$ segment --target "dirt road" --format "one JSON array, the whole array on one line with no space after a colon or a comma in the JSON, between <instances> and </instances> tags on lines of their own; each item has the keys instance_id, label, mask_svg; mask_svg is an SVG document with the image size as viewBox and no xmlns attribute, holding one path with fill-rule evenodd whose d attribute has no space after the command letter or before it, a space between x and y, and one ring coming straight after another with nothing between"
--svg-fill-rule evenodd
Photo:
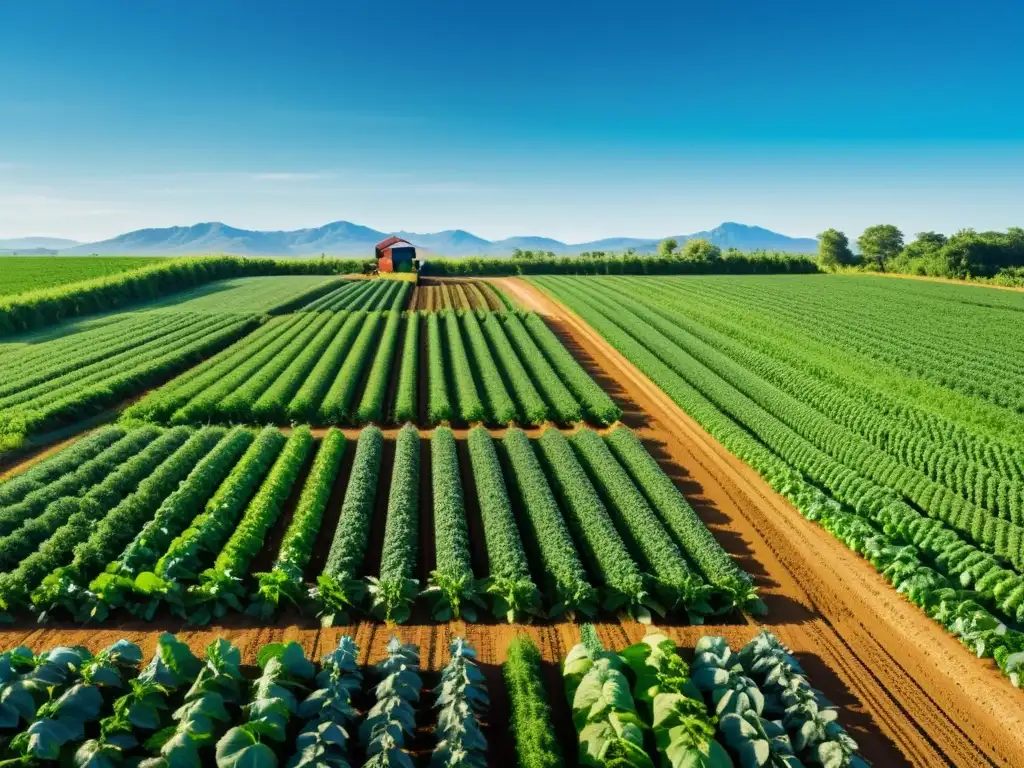
<instances>
[{"instance_id":1,"label":"dirt road","mask_svg":"<svg viewBox=\"0 0 1024 768\"><path fill-rule=\"evenodd\" d=\"M744 463L732 456L637 369L573 313L521 279L496 280L505 293L526 307L544 314L556 332L626 410L623 421L633 427L665 467L686 468L675 478L717 537L757 577L770 610L765 624L798 651L818 656L824 666L833 671L888 738L913 765L1024 765L1024 697L1000 675L992 661L978 659L900 595L867 563L818 526L806 520Z\"/></svg>"}]
</instances>

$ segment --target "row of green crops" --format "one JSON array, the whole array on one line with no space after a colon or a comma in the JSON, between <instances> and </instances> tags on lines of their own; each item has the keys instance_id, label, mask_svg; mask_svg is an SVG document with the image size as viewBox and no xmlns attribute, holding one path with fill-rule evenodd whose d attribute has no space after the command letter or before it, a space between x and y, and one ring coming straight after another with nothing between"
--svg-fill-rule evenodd
<instances>
[{"instance_id":1,"label":"row of green crops","mask_svg":"<svg viewBox=\"0 0 1024 768\"><path fill-rule=\"evenodd\" d=\"M0 759L6 765L60 764L78 768L130 766L257 768L333 766L413 766L410 748L417 721L435 724L431 766L486 766L488 753L482 726L489 704L487 689L472 650L461 637L452 640L449 661L440 674L436 697L420 700L424 682L419 673L419 648L392 639L382 660L363 671L358 644L347 634L315 665L296 642L264 644L255 655L259 666L244 667L240 650L223 638L211 642L200 657L172 634L162 634L147 664L140 647L123 639L92 654L83 647L56 647L37 653L23 646L0 653L4 674L0 686L3 718L0 724Z\"/></svg>"},{"instance_id":2,"label":"row of green crops","mask_svg":"<svg viewBox=\"0 0 1024 768\"><path fill-rule=\"evenodd\" d=\"M401 310L405 308L412 292L412 285L404 282L362 280L352 281L338 287L329 293L305 305L300 311L328 311L351 310L382 311L387 310Z\"/></svg>"},{"instance_id":3,"label":"row of green crops","mask_svg":"<svg viewBox=\"0 0 1024 768\"><path fill-rule=\"evenodd\" d=\"M650 768L659 765L700 765L709 768L760 768L764 766L796 768L809 764L836 768L865 768L868 764L859 756L857 744L838 723L838 710L810 685L806 674L789 650L770 632L762 631L736 654L721 637L705 636L696 643L692 665L683 660L674 641L661 634L649 634L640 642L617 652L604 649L591 625L585 625L581 643L571 649L561 665L566 698L578 736L580 766ZM543 695L529 683L531 652L521 644L510 651L510 695L514 716L519 709L544 712ZM537 754L539 765L559 765L552 744L542 751L535 737L522 737L515 719L519 760ZM647 749L649 731L657 751L657 762Z\"/></svg>"},{"instance_id":4,"label":"row of green crops","mask_svg":"<svg viewBox=\"0 0 1024 768\"><path fill-rule=\"evenodd\" d=\"M85 418L164 381L255 329L260 322L255 316L246 314L163 313L148 312L128 315L113 322L16 348L3 354L4 381L0 384L0 452L22 446L27 438Z\"/></svg>"},{"instance_id":5,"label":"row of green crops","mask_svg":"<svg viewBox=\"0 0 1024 768\"><path fill-rule=\"evenodd\" d=\"M871 562L890 583L978 655L992 658L1015 686L1022 683L1024 635L1014 627L1024 616L1024 580L1019 572L1020 528L1000 515L998 503L989 511L966 498L970 485L943 487L940 473L928 474L904 456L935 444L958 447L962 467L969 463L1013 485L1016 451L971 423L967 410L959 423L910 396L891 389L859 404L867 424L865 436L877 427L871 409L885 410L887 401L902 400L886 427L887 437L864 438L814 408L818 389L794 387L788 394L775 366L764 359L770 352L790 361L796 350L773 340L785 334L762 335L759 355L744 353L720 338L717 343L725 352L715 352L714 337L691 318L701 312L680 299L672 304L666 296L677 290L682 298L693 288L685 280L668 288L643 282L631 291L617 279L613 291L600 280L593 284L545 279L539 281L580 315L728 449L749 464L804 515L817 522ZM699 316L701 322L723 334L744 316L731 290L713 283L708 290L720 298L729 318ZM836 351L833 356L843 373L852 372L850 387L835 386L841 401L871 380L865 371ZM792 379L806 382L810 372L828 385L836 381L821 357ZM729 579L712 561L698 559L699 540L690 542L691 557L711 580ZM804 341L811 355L823 354L809 335ZM909 391L920 389L920 384L905 378L902 385ZM753 325L733 336L749 340ZM664 514L670 528L683 516ZM916 424L913 444L907 442L909 424ZM655 484L644 482L652 498L658 493ZM897 387L891 371L882 379ZM881 358L871 364L881 369Z\"/></svg>"},{"instance_id":6,"label":"row of green crops","mask_svg":"<svg viewBox=\"0 0 1024 768\"><path fill-rule=\"evenodd\" d=\"M349 441L333 427L317 441L308 427L295 427L287 437L276 427L145 427L105 427L0 486L0 597L4 610L96 622L121 609L148 620L163 609L197 624L242 610L269 621L285 605L320 616L325 624L343 622L361 611L391 622L406 621L421 598L436 618L476 620L482 610L513 622L533 615L560 616L621 612L648 622L653 613L700 620L738 608L756 612L761 606L748 577L734 565L634 435L621 425L606 436L584 429L568 437L550 428L537 440L512 427L497 441L481 426L460 441L448 427L438 427L427 441L409 424L388 441L378 427L365 427L354 444L344 487L339 483ZM376 509L385 522L378 569L370 570L370 529ZM487 554L486 565L473 557L469 531L478 531ZM420 559L423 535L433 536L433 563ZM432 509L421 504L420 489L430 478ZM330 543L329 551L317 558L317 542Z\"/></svg>"},{"instance_id":7,"label":"row of green crops","mask_svg":"<svg viewBox=\"0 0 1024 768\"><path fill-rule=\"evenodd\" d=\"M3 297L0 301L0 336L53 324L66 318L104 312L148 301L196 286L207 286L216 281L255 275L334 275L361 271L363 262L355 259L277 259L219 256L171 259L161 259L156 263L126 272ZM305 291L311 298L330 290L335 281L326 279L309 281Z\"/></svg>"},{"instance_id":8,"label":"row of green crops","mask_svg":"<svg viewBox=\"0 0 1024 768\"><path fill-rule=\"evenodd\" d=\"M419 376L427 377L426 421L432 425L451 422L538 425L548 422L570 424L586 419L603 426L614 422L622 412L564 347L557 337L537 315L482 311L401 314L395 309L408 282L364 282L344 286L310 305L305 311L279 318L153 392L126 410L124 418L169 424L258 423L362 424L419 421ZM368 308L362 300L383 285L388 295ZM426 361L420 359L421 324L426 323Z\"/></svg>"}]
</instances>

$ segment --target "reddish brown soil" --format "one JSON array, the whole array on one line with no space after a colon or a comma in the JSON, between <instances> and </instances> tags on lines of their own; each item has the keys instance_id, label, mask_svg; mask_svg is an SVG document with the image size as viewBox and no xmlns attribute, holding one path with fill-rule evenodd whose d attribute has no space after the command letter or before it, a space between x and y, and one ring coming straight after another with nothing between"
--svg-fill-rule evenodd
<instances>
[{"instance_id":1,"label":"reddish brown soil","mask_svg":"<svg viewBox=\"0 0 1024 768\"><path fill-rule=\"evenodd\" d=\"M499 299L489 290L484 282L477 280L454 278L421 278L416 288L409 308L428 311L452 308L461 309L492 309L499 310L504 308Z\"/></svg>"},{"instance_id":2,"label":"reddish brown soil","mask_svg":"<svg viewBox=\"0 0 1024 768\"><path fill-rule=\"evenodd\" d=\"M504 291L528 308L541 312L571 350L591 366L601 382L624 407L624 421L636 430L649 449L674 477L719 540L757 578L770 614L764 622L807 661L812 680L828 693L821 677L832 678L846 690L845 708L868 714L871 725L913 765L1024 765L1024 701L990 661L978 659L900 595L867 563L818 526L804 519L749 467L731 455L640 372L573 313L521 279L497 280ZM673 629L675 638L693 634L693 628Z\"/></svg>"}]
</instances>

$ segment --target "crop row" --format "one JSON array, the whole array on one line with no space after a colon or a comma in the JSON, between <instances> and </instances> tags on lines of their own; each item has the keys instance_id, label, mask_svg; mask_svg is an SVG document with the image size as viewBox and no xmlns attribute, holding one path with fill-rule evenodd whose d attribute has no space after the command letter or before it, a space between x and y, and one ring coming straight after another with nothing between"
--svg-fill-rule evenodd
<instances>
[{"instance_id":1,"label":"crop row","mask_svg":"<svg viewBox=\"0 0 1024 768\"><path fill-rule=\"evenodd\" d=\"M544 282L729 450L748 463L800 510L868 559L899 591L980 656L991 657L1016 686L1022 684L1024 634L1011 627L1024 616L1024 580L1002 560L971 541L994 542L993 549L1008 547L1014 541L1004 521L992 518L968 532L961 520L950 520L950 525L915 508L889 487L839 461L671 340L667 334L633 312L633 302L623 295L614 303L604 296L599 299L575 285ZM974 520L983 519L979 510L973 512Z\"/></svg>"},{"instance_id":2,"label":"crop row","mask_svg":"<svg viewBox=\"0 0 1024 768\"><path fill-rule=\"evenodd\" d=\"M0 688L6 703L0 730L0 757L6 765L58 764L86 768L93 766L176 766L184 768L253 766L257 768L333 766L413 766L409 750L418 718L433 725L431 766L486 766L487 744L482 727L489 705L487 688L471 648L459 637L451 642L449 663L441 670L438 687L424 695L417 647L392 639L381 661L363 670L359 648L351 636L342 635L337 647L314 665L297 642L272 643L259 648L256 668L243 667L240 650L221 637L208 645L202 658L172 634L162 634L150 662L144 665L141 648L123 639L92 654L84 647L55 647L37 654L23 646L0 653L4 673Z\"/></svg>"},{"instance_id":3,"label":"crop row","mask_svg":"<svg viewBox=\"0 0 1024 768\"><path fill-rule=\"evenodd\" d=\"M421 283L417 286L413 308L422 311L461 310L500 310L506 308L489 283L469 280L467 281L453 281Z\"/></svg>"},{"instance_id":4,"label":"crop row","mask_svg":"<svg viewBox=\"0 0 1024 768\"><path fill-rule=\"evenodd\" d=\"M642 641L617 652L604 649L591 625L583 626L582 642L571 649L561 665L566 701L579 740L578 764L602 768L652 768L657 765L757 768L764 766L796 768L806 765L821 765L833 768L865 768L868 764L859 756L857 744L838 722L838 710L813 687L792 653L769 632L762 631L736 654L722 637L705 636L695 644L691 665L682 658L673 640L662 634L648 634ZM527 641L521 640L510 650L506 670L520 765L563 765L555 741L544 742L533 730L551 729L550 709L537 674L536 657ZM533 712L541 725L525 722L521 713ZM649 741L656 747L657 759L647 748Z\"/></svg>"},{"instance_id":5,"label":"crop row","mask_svg":"<svg viewBox=\"0 0 1024 768\"><path fill-rule=\"evenodd\" d=\"M392 623L407 620L421 597L438 621L457 616L474 621L482 609L511 621L531 615L585 615L619 611L648 621L654 613L699 619L736 608L762 609L748 576L735 566L636 437L621 425L604 438L585 428L568 437L551 428L535 441L514 427L498 442L481 426L460 443L449 428L437 427L426 445L410 424L388 443L376 426L362 430L348 464L345 437L334 428L317 442L307 427L297 427L286 437L276 428L172 427L106 428L0 485L0 599L5 610L99 621L119 608L150 619L162 608L198 624L241 610L268 619L286 604L321 616L324 623L343 622L363 610ZM369 546L374 509L387 502L379 567L372 570ZM477 530L488 553L486 568L471 555L470 530ZM420 503L421 473L430 472L432 509ZM434 562L421 562L422 537L433 537ZM317 541L331 542L325 558L316 556ZM260 558L272 566L264 572L253 567ZM347 486L337 480L347 466ZM420 463L429 446L429 463Z\"/></svg>"},{"instance_id":6,"label":"crop row","mask_svg":"<svg viewBox=\"0 0 1024 768\"><path fill-rule=\"evenodd\" d=\"M379 289L396 296L410 284L398 281L363 282L341 288L343 298L355 299L350 308L301 312L275 320L142 399L126 411L125 418L169 424L244 423L358 424L418 421L419 376L427 378L428 402L424 404L429 424L451 422L540 425L545 422L574 423L586 417L599 424L610 424L621 412L537 315L487 312L405 313L357 309L359 296ZM420 338L425 335L425 355L420 355Z\"/></svg>"},{"instance_id":7,"label":"crop row","mask_svg":"<svg viewBox=\"0 0 1024 768\"><path fill-rule=\"evenodd\" d=\"M299 311L326 311L355 310L378 311L388 310L399 311L405 309L413 289L409 282L381 280L352 280L301 308Z\"/></svg>"},{"instance_id":8,"label":"crop row","mask_svg":"<svg viewBox=\"0 0 1024 768\"><path fill-rule=\"evenodd\" d=\"M3 356L4 380L0 385L0 451L19 447L28 437L85 417L163 381L214 352L227 346L256 327L259 321L252 315L149 312L133 315L112 324L19 348Z\"/></svg>"},{"instance_id":9,"label":"crop row","mask_svg":"<svg viewBox=\"0 0 1024 768\"><path fill-rule=\"evenodd\" d=\"M915 466L916 460L905 460L906 453L920 455L923 446L912 444L906 452L883 450L853 430L833 420L815 408L831 400L826 387L814 398L804 390L802 399L784 390L802 388L797 382L801 375L776 371L773 378L781 375L786 383L781 387L767 378L773 374L764 369L744 367L714 346L681 328L678 322L646 308L641 302L623 299L631 317L663 335L665 340L744 394L822 451L864 477L892 490L933 517L943 521L967 539L1010 562L1019 570L1024 564L1024 532L1015 521L1023 511L1020 486L1006 481L1000 488L992 482L993 477L980 476L975 468L964 468L963 476L970 472L972 490L977 479L984 490L988 479L989 492L980 494L990 498L995 511L990 511L964 498L965 484L956 483L960 493L933 479ZM890 426L880 426L890 437L905 443L913 438ZM856 409L858 422L866 422L864 409ZM719 345L727 346L723 340L717 339ZM1002 507L1005 519L997 513Z\"/></svg>"}]
</instances>

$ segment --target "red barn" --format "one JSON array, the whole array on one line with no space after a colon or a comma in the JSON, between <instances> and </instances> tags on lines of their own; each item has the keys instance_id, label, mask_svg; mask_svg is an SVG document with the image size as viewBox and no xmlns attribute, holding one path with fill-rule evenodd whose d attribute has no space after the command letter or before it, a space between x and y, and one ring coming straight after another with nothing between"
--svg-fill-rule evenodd
<instances>
[{"instance_id":1,"label":"red barn","mask_svg":"<svg viewBox=\"0 0 1024 768\"><path fill-rule=\"evenodd\" d=\"M378 243L375 247L375 253L377 260L379 272L412 272L414 268L414 260L416 256L415 247L407 241L396 236L392 236Z\"/></svg>"}]
</instances>

